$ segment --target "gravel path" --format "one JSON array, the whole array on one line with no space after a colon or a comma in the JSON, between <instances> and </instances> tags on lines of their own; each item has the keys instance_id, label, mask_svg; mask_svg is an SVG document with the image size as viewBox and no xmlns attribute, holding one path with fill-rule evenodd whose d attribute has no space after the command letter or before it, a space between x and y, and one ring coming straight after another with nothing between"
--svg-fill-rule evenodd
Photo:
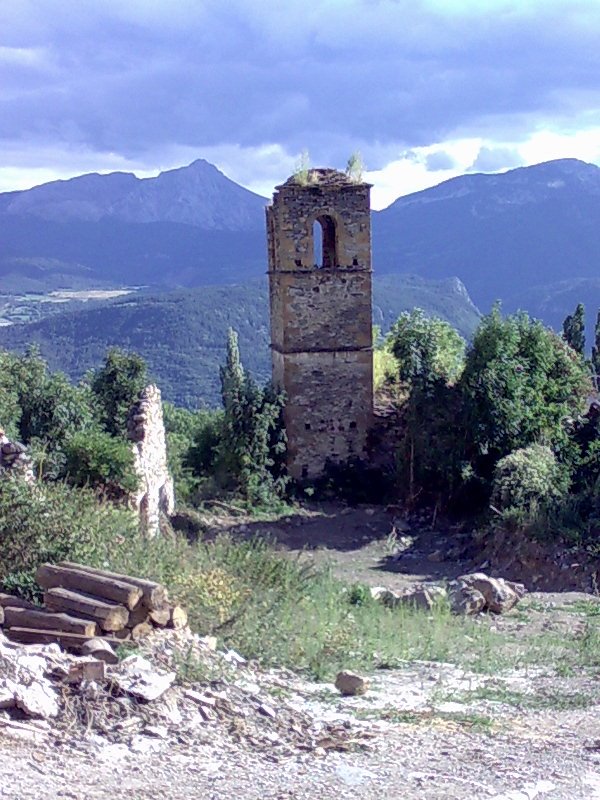
<instances>
[{"instance_id":1,"label":"gravel path","mask_svg":"<svg viewBox=\"0 0 600 800\"><path fill-rule=\"evenodd\" d=\"M254 800L328 800L360 797L364 800L418 800L463 800L467 798L490 798L494 800L530 800L535 797L551 800L598 800L600 796L600 753L583 748L584 732L591 727L597 731L597 723L579 713L561 721L562 728L541 734L529 728L491 736L446 729L389 728L381 731L369 751L350 754L307 755L274 762L244 751L219 753L210 747L180 746L162 743L152 755L105 748L85 752L58 747L51 749L5 740L0 743L0 796L22 800L54 799L75 800L157 800L240 798Z\"/></svg>"}]
</instances>

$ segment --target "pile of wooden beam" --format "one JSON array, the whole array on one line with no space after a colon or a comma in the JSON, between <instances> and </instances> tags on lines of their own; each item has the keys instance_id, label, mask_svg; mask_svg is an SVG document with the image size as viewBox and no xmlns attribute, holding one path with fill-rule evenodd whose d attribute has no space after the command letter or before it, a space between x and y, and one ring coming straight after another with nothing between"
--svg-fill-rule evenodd
<instances>
[{"instance_id":1,"label":"pile of wooden beam","mask_svg":"<svg viewBox=\"0 0 600 800\"><path fill-rule=\"evenodd\" d=\"M187 613L179 606L170 604L166 588L156 582L62 561L58 565L46 564L39 567L35 578L44 591L44 608L10 595L0 593L0 623L7 638L23 643L42 643L57 642L67 648L79 650L87 640L102 637L116 643L128 640L139 640L149 635L158 627L183 628L187 623Z\"/></svg>"}]
</instances>

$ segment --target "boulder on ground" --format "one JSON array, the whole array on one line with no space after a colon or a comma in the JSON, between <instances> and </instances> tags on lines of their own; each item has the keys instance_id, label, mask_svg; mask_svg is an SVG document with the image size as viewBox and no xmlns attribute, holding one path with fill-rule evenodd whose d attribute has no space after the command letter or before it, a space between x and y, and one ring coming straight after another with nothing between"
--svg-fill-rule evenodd
<instances>
[{"instance_id":1,"label":"boulder on ground","mask_svg":"<svg viewBox=\"0 0 600 800\"><path fill-rule=\"evenodd\" d=\"M357 674L349 671L340 671L336 678L335 685L342 695L347 696L352 696L361 695L365 693L369 687L370 683L368 679L364 678Z\"/></svg>"},{"instance_id":2,"label":"boulder on ground","mask_svg":"<svg viewBox=\"0 0 600 800\"><path fill-rule=\"evenodd\" d=\"M472 589L481 593L485 599L486 609L494 613L501 614L506 612L516 605L520 599L520 595L507 582L500 578L493 578L483 573L472 573L458 577L458 581Z\"/></svg>"},{"instance_id":3,"label":"boulder on ground","mask_svg":"<svg viewBox=\"0 0 600 800\"><path fill-rule=\"evenodd\" d=\"M399 594L385 587L372 587L370 590L372 598L378 601L384 605L391 608L395 607L398 603L399 599Z\"/></svg>"},{"instance_id":4,"label":"boulder on ground","mask_svg":"<svg viewBox=\"0 0 600 800\"><path fill-rule=\"evenodd\" d=\"M446 590L442 587L431 585L416 587L406 592L399 597L399 604L421 610L429 611L438 603L446 598Z\"/></svg>"},{"instance_id":5,"label":"boulder on ground","mask_svg":"<svg viewBox=\"0 0 600 800\"><path fill-rule=\"evenodd\" d=\"M459 581L453 581L449 586L448 597L451 613L458 615L474 615L484 610L486 603L485 598L481 592Z\"/></svg>"},{"instance_id":6,"label":"boulder on ground","mask_svg":"<svg viewBox=\"0 0 600 800\"><path fill-rule=\"evenodd\" d=\"M446 590L442 587L434 585L427 585L425 586L417 586L402 593L395 592L384 587L376 587L371 589L371 593L372 597L388 607L392 608L396 608L400 606L413 608L428 611L432 609L436 603L446 598Z\"/></svg>"}]
</instances>

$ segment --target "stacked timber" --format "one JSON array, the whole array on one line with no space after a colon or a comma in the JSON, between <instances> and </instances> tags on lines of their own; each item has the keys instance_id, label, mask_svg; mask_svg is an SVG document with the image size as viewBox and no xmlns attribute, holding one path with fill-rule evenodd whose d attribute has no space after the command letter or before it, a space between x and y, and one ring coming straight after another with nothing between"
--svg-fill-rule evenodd
<instances>
[{"instance_id":1,"label":"stacked timber","mask_svg":"<svg viewBox=\"0 0 600 800\"><path fill-rule=\"evenodd\" d=\"M187 613L179 606L170 604L166 588L160 583L63 561L57 565L45 564L39 567L35 578L44 591L44 608L40 608L22 599L0 593L0 621L8 638L23 643L42 643L57 642L67 648L80 649L86 641L100 637L117 644L127 640L137 641L149 635L158 627L184 628L187 624Z\"/></svg>"}]
</instances>

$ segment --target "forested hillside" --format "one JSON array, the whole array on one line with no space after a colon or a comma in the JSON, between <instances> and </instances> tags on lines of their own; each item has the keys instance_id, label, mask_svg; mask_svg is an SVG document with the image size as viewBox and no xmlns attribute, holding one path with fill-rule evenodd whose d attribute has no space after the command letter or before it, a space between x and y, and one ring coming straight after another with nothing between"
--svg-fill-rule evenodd
<instances>
[{"instance_id":1,"label":"forested hillside","mask_svg":"<svg viewBox=\"0 0 600 800\"><path fill-rule=\"evenodd\" d=\"M52 369L61 369L75 380L100 363L109 345L118 345L139 353L147 360L151 374L159 383L165 398L184 406L215 405L219 400L218 366L223 360L228 327L238 330L244 364L258 379L265 380L270 374L268 301L266 283L263 278L246 284L223 286L210 286L165 293L137 294L92 308L56 314L39 322L0 328L0 347L21 352L28 344L36 343ZM470 336L480 316L459 280L425 281L416 276L376 276L374 287L374 323L386 331L402 311L418 306L450 322L466 337Z\"/></svg>"}]
</instances>

